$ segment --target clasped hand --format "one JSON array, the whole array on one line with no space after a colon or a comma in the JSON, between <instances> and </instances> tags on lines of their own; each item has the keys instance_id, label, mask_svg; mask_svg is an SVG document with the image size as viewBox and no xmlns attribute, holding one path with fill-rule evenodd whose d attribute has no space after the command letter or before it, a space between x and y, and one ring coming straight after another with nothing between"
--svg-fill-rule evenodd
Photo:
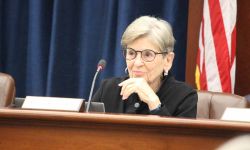
<instances>
[{"instance_id":1,"label":"clasped hand","mask_svg":"<svg viewBox=\"0 0 250 150\"><path fill-rule=\"evenodd\" d=\"M146 80L143 78L130 78L120 83L119 86L122 87L121 90L120 95L121 95L123 100L125 100L133 93L137 93L141 101L142 101L148 104L149 109L152 110L154 109L161 103L158 97L153 90L148 84Z\"/></svg>"}]
</instances>

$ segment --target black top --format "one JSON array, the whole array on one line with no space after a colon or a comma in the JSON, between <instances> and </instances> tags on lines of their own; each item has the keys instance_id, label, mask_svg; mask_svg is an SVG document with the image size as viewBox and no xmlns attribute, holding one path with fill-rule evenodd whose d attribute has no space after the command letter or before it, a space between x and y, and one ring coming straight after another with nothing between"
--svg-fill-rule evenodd
<instances>
[{"instance_id":1,"label":"black top","mask_svg":"<svg viewBox=\"0 0 250 150\"><path fill-rule=\"evenodd\" d=\"M105 79L102 83L100 87L95 94L92 100L95 101L104 103L106 112L115 113L121 113L144 114L149 114L165 116L184 117L195 118L197 110L197 100L198 98L196 90L195 90L186 84L182 82L176 81L172 75L169 75L163 79L162 84L157 93L156 93L160 100L162 104L160 108L155 111L150 111L147 104L141 101L140 100L137 94L131 94L127 100L122 100L122 96L120 94L121 88L117 85L128 78L128 77Z\"/></svg>"}]
</instances>

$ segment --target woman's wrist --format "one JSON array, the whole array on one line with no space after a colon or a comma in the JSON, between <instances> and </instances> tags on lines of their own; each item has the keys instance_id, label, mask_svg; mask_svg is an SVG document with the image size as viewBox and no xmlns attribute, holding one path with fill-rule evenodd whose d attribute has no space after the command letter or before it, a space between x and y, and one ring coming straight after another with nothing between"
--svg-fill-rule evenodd
<instances>
[{"instance_id":1,"label":"woman's wrist","mask_svg":"<svg viewBox=\"0 0 250 150\"><path fill-rule=\"evenodd\" d=\"M148 103L148 108L149 106L150 111L155 109L158 108L159 105L161 105L161 103L157 95L156 94L153 98L152 96L150 103Z\"/></svg>"},{"instance_id":2,"label":"woman's wrist","mask_svg":"<svg viewBox=\"0 0 250 150\"><path fill-rule=\"evenodd\" d=\"M154 109L149 111L152 113L159 112L157 111L161 110L162 104L160 104Z\"/></svg>"}]
</instances>

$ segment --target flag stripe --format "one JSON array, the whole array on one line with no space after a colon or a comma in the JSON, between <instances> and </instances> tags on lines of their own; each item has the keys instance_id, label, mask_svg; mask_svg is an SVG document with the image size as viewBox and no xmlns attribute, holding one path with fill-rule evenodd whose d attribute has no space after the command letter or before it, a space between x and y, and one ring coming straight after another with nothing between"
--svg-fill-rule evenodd
<instances>
[{"instance_id":1,"label":"flag stripe","mask_svg":"<svg viewBox=\"0 0 250 150\"><path fill-rule=\"evenodd\" d=\"M215 47L214 46L213 36L212 31L211 24L210 13L209 9L208 2L209 1L205 0L204 7L204 41L205 39L204 46L204 59L206 74L207 89L209 90L216 91L222 91L220 78L219 74L219 70L217 64Z\"/></svg>"},{"instance_id":2,"label":"flag stripe","mask_svg":"<svg viewBox=\"0 0 250 150\"><path fill-rule=\"evenodd\" d=\"M231 41L231 68L233 64L235 59L236 49L236 27L234 27L231 38L232 43Z\"/></svg>"},{"instance_id":3,"label":"flag stripe","mask_svg":"<svg viewBox=\"0 0 250 150\"><path fill-rule=\"evenodd\" d=\"M212 32L214 39L214 44L216 53L217 63L219 71L220 78L221 80L222 90L227 92L231 92L231 88L230 71L230 64L229 53L226 36L221 10L219 0L209 0L209 6L211 21Z\"/></svg>"},{"instance_id":4,"label":"flag stripe","mask_svg":"<svg viewBox=\"0 0 250 150\"><path fill-rule=\"evenodd\" d=\"M205 67L206 69L205 64L205 54L204 50L205 51L204 47L205 43L204 28L204 18L202 19L201 28L201 36L200 40L201 40L200 44L201 44L199 50L200 52L201 50L200 48L202 48L202 54L200 55L202 55L201 59L202 59L201 67L199 68L201 68L200 79L200 88L204 90L207 90L207 81Z\"/></svg>"}]
</instances>

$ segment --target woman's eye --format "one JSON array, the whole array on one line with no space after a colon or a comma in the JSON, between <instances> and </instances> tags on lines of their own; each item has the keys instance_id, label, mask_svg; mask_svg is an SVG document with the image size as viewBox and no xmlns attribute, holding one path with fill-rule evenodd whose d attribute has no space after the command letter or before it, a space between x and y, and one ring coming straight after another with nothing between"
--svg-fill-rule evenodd
<instances>
[{"instance_id":1,"label":"woman's eye","mask_svg":"<svg viewBox=\"0 0 250 150\"><path fill-rule=\"evenodd\" d=\"M126 54L131 55L135 55L135 52L131 51L127 51L129 52Z\"/></svg>"},{"instance_id":2,"label":"woman's eye","mask_svg":"<svg viewBox=\"0 0 250 150\"><path fill-rule=\"evenodd\" d=\"M152 57L153 55L153 53L149 51L145 51L144 54L145 57Z\"/></svg>"}]
</instances>

